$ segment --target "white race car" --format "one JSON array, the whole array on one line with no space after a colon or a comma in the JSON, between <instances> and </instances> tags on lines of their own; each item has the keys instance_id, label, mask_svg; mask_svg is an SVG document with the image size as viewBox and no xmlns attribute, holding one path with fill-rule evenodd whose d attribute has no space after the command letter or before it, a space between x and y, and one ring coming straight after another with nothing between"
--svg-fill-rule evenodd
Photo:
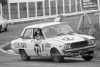
<instances>
[{"instance_id":1,"label":"white race car","mask_svg":"<svg viewBox=\"0 0 100 67\"><path fill-rule=\"evenodd\" d=\"M8 25L8 23L6 19L4 19L0 14L0 32L5 31L7 31Z\"/></svg>"},{"instance_id":2,"label":"white race car","mask_svg":"<svg viewBox=\"0 0 100 67\"><path fill-rule=\"evenodd\" d=\"M84 35L75 33L75 31L65 22L48 22L50 23L45 23L37 24L25 27L25 28L22 33L20 37L21 38L16 39L12 41L11 42L11 47L15 53L17 53L21 55L22 60L26 61L31 59L29 58L32 57L50 57L56 62L60 62L64 60L64 57L73 57L81 55L84 60L89 61L92 59L93 59L94 53L94 49L96 45L95 40L95 38L91 36L87 35Z\"/></svg>"}]
</instances>

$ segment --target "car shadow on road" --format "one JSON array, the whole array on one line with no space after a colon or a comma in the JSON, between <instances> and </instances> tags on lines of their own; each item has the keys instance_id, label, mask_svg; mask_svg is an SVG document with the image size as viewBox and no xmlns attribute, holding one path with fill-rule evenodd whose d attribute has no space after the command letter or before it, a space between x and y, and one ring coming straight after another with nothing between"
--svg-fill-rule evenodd
<instances>
[{"instance_id":1,"label":"car shadow on road","mask_svg":"<svg viewBox=\"0 0 100 67\"><path fill-rule=\"evenodd\" d=\"M38 62L38 63L42 62L43 64L43 62L50 63L56 63L50 58L32 58L28 61L26 62ZM77 59L69 58L67 59L63 59L65 60L60 63L78 63L87 62L81 59Z\"/></svg>"}]
</instances>

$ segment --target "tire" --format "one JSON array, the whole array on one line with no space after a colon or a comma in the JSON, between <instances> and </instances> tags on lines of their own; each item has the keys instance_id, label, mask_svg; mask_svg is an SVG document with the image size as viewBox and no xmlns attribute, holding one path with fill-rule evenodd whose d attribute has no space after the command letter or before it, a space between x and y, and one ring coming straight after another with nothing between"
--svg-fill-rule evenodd
<instances>
[{"instance_id":1,"label":"tire","mask_svg":"<svg viewBox=\"0 0 100 67\"><path fill-rule=\"evenodd\" d=\"M0 34L2 32L0 28Z\"/></svg>"},{"instance_id":2,"label":"tire","mask_svg":"<svg viewBox=\"0 0 100 67\"><path fill-rule=\"evenodd\" d=\"M0 34L2 31L2 25L0 25Z\"/></svg>"},{"instance_id":3,"label":"tire","mask_svg":"<svg viewBox=\"0 0 100 67\"><path fill-rule=\"evenodd\" d=\"M51 56L54 62L62 62L64 60L64 56L63 58L60 53L57 49L53 49L52 51L51 49Z\"/></svg>"},{"instance_id":4,"label":"tire","mask_svg":"<svg viewBox=\"0 0 100 67\"><path fill-rule=\"evenodd\" d=\"M82 54L82 58L86 61L88 61L92 60L94 56L94 52L92 51L88 51L90 52L86 52Z\"/></svg>"},{"instance_id":5,"label":"tire","mask_svg":"<svg viewBox=\"0 0 100 67\"><path fill-rule=\"evenodd\" d=\"M26 53L25 50L21 50L20 53L20 55L23 61L27 61L31 59L30 58Z\"/></svg>"},{"instance_id":6,"label":"tire","mask_svg":"<svg viewBox=\"0 0 100 67\"><path fill-rule=\"evenodd\" d=\"M7 27L3 29L6 31L8 30L8 25L5 26Z\"/></svg>"},{"instance_id":7,"label":"tire","mask_svg":"<svg viewBox=\"0 0 100 67\"><path fill-rule=\"evenodd\" d=\"M6 31L9 29L5 28L3 29Z\"/></svg>"}]
</instances>

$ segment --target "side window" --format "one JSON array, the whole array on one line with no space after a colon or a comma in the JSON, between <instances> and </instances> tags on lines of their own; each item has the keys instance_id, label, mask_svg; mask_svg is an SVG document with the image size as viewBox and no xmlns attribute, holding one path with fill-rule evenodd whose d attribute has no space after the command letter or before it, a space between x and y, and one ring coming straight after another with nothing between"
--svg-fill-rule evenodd
<instances>
[{"instance_id":1,"label":"side window","mask_svg":"<svg viewBox=\"0 0 100 67\"><path fill-rule=\"evenodd\" d=\"M35 29L34 30L34 39L38 39L38 38L42 39L43 37L43 35L41 29L37 28Z\"/></svg>"},{"instance_id":2,"label":"side window","mask_svg":"<svg viewBox=\"0 0 100 67\"><path fill-rule=\"evenodd\" d=\"M24 34L23 37L25 39L33 39L33 29L27 29Z\"/></svg>"}]
</instances>

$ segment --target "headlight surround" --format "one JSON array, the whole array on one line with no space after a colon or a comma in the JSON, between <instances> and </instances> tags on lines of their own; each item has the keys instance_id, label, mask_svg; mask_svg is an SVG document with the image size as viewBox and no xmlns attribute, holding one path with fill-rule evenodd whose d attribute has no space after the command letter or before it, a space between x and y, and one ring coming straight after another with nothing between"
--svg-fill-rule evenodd
<instances>
[{"instance_id":1,"label":"headlight surround","mask_svg":"<svg viewBox=\"0 0 100 67\"><path fill-rule=\"evenodd\" d=\"M93 39L92 39L88 41L89 45L94 45L95 44L95 40Z\"/></svg>"},{"instance_id":2,"label":"headlight surround","mask_svg":"<svg viewBox=\"0 0 100 67\"><path fill-rule=\"evenodd\" d=\"M65 44L64 47L65 51L66 49L70 49L71 48L71 44L69 43Z\"/></svg>"}]
</instances>

